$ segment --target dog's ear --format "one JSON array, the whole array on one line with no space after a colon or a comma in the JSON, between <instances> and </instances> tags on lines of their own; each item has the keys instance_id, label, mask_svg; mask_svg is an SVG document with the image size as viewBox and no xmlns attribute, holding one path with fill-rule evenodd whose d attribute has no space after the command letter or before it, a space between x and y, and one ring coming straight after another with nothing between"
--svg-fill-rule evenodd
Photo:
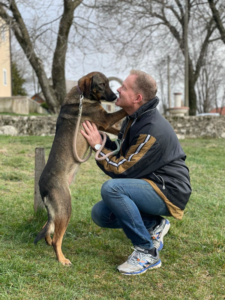
<instances>
[{"instance_id":1,"label":"dog's ear","mask_svg":"<svg viewBox=\"0 0 225 300\"><path fill-rule=\"evenodd\" d=\"M78 81L78 85L83 94L83 95L85 98L89 98L91 89L92 77L89 77L85 76L83 77Z\"/></svg>"}]
</instances>

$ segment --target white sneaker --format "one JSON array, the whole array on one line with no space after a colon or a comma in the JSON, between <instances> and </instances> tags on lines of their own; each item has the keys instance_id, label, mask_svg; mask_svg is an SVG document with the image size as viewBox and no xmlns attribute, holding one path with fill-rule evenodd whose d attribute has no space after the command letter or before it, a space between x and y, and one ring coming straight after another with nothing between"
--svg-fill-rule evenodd
<instances>
[{"instance_id":1,"label":"white sneaker","mask_svg":"<svg viewBox=\"0 0 225 300\"><path fill-rule=\"evenodd\" d=\"M156 256L149 254L147 249L143 249L139 247L135 246L133 253L128 257L128 260L124 263L117 267L118 271L122 273L124 275L139 275L146 272L149 269L159 268L161 265L161 261L158 254L158 252L156 249Z\"/></svg>"},{"instance_id":2,"label":"white sneaker","mask_svg":"<svg viewBox=\"0 0 225 300\"><path fill-rule=\"evenodd\" d=\"M156 226L154 230L150 229L148 230L150 234L153 241L153 244L156 249L158 249L158 251L162 250L163 246L163 238L168 232L170 227L170 223L169 220L163 218L161 222L158 226Z\"/></svg>"}]
</instances>

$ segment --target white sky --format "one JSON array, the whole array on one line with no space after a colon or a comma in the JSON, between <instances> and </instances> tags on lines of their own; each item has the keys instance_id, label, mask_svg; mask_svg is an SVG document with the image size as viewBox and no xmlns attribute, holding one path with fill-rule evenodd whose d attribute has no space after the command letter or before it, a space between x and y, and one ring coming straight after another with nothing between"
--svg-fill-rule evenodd
<instances>
[{"instance_id":1,"label":"white sky","mask_svg":"<svg viewBox=\"0 0 225 300\"><path fill-rule=\"evenodd\" d=\"M142 63L137 64L131 63L130 65L126 63L127 67L125 69L123 61L119 62L114 60L112 54L114 49L107 48L108 52L104 54L99 53L83 56L78 47L72 49L68 47L66 66L66 78L69 80L77 80L86 74L93 71L99 71L103 73L107 76L115 76L120 78L123 80L127 77L131 69L140 69L150 74L157 80L157 71L153 67L154 63L165 53L149 53L148 57L145 57ZM40 27L43 22L49 23L48 22L58 17L62 12L61 5L62 7L62 0L46 0L48 1L40 0L39 1L33 0L24 0L22 1L18 1L20 10L26 22L26 24L29 30ZM45 47L45 53L49 58L49 62L45 60L45 68L48 77L51 77L51 59L55 45L55 40L50 37L48 44L49 49L39 40L37 45L38 49L37 50L40 54ZM178 92L183 93L183 79L177 77L176 82L171 82L171 98L173 103L173 93ZM34 94L33 84L28 83L26 86L27 91L30 95ZM79 6L77 11L79 11L78 18L81 17L91 18L94 16L85 16ZM54 22L51 28L52 31L57 33L58 29L58 22ZM113 82L113 87L114 91L119 87L119 83ZM29 70L29 65L22 62L22 64L26 70ZM167 90L167 82L164 83L164 94ZM32 78L32 72L28 71L28 79ZM160 99L160 87L158 81L158 95ZM74 33L71 30L70 34L70 38L73 38ZM84 32L85 35L90 35L90 32ZM182 63L181 63L179 68L183 68Z\"/></svg>"}]
</instances>

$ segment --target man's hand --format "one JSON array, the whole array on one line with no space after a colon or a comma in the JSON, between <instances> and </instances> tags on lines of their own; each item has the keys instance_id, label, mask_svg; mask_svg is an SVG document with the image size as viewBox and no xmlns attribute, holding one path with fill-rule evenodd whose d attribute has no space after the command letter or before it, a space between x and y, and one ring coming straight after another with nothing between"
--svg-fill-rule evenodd
<instances>
[{"instance_id":1,"label":"man's hand","mask_svg":"<svg viewBox=\"0 0 225 300\"><path fill-rule=\"evenodd\" d=\"M95 145L98 144L102 144L102 138L95 124L88 121L87 121L83 123L82 124L85 130L81 130L82 135L84 136L91 147L94 148Z\"/></svg>"}]
</instances>

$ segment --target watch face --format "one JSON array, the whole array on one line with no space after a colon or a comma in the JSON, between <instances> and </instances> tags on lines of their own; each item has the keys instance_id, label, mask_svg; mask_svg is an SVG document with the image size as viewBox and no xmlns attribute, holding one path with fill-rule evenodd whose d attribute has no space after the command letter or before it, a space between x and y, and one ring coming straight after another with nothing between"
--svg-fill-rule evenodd
<instances>
[{"instance_id":1,"label":"watch face","mask_svg":"<svg viewBox=\"0 0 225 300\"><path fill-rule=\"evenodd\" d=\"M94 150L99 150L101 146L100 144L96 144L94 148L96 149Z\"/></svg>"}]
</instances>

